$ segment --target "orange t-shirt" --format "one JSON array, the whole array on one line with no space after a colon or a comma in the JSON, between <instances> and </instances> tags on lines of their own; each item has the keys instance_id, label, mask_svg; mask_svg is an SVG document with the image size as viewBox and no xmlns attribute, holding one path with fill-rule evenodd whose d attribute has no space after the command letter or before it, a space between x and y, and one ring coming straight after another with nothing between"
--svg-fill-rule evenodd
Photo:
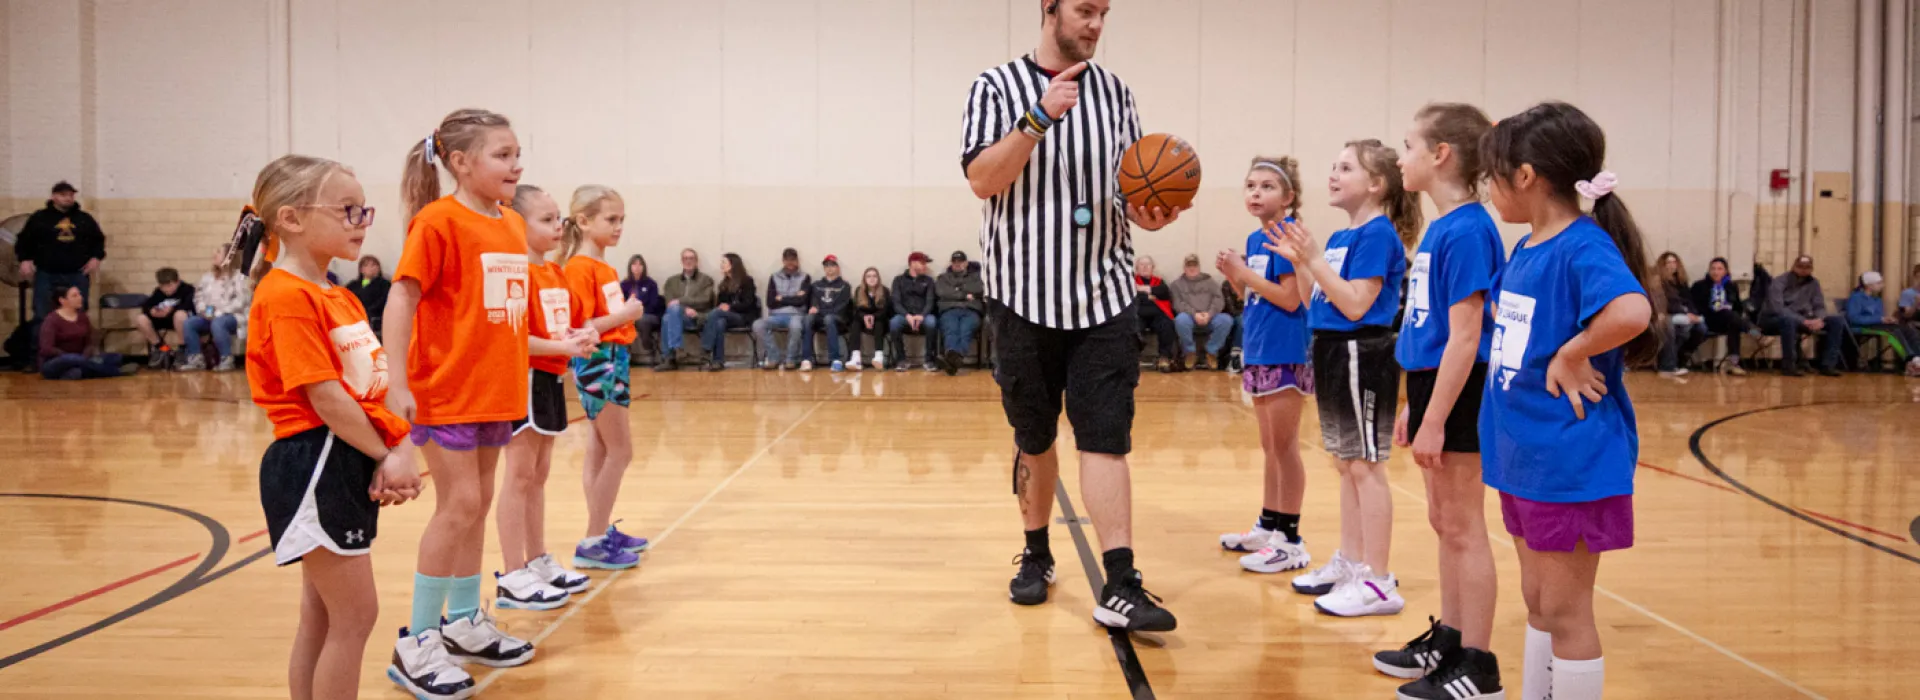
<instances>
[{"instance_id":1,"label":"orange t-shirt","mask_svg":"<svg viewBox=\"0 0 1920 700\"><path fill-rule=\"evenodd\" d=\"M529 336L559 341L565 339L566 331L584 325L581 302L571 294L561 266L555 262L545 261L530 266L529 275L532 291L531 297L539 304L530 316ZM530 356L531 367L560 376L567 373L569 358L565 356Z\"/></svg>"},{"instance_id":2,"label":"orange t-shirt","mask_svg":"<svg viewBox=\"0 0 1920 700\"><path fill-rule=\"evenodd\" d=\"M573 293L581 302L584 318L593 319L611 315L615 310L625 305L625 298L615 269L603 261L584 255L576 255L567 261L565 268L567 283ZM602 343L625 345L632 344L638 335L632 324L625 324L601 335Z\"/></svg>"},{"instance_id":3,"label":"orange t-shirt","mask_svg":"<svg viewBox=\"0 0 1920 700\"><path fill-rule=\"evenodd\" d=\"M246 372L253 400L266 411L277 439L291 436L325 425L302 387L326 381L338 381L365 411L374 428L389 447L397 445L409 434L409 424L386 408L384 403L388 390L388 359L370 326L367 315L352 292L337 286L324 288L278 268L269 272L256 287L249 313Z\"/></svg>"},{"instance_id":4,"label":"orange t-shirt","mask_svg":"<svg viewBox=\"0 0 1920 700\"><path fill-rule=\"evenodd\" d=\"M416 403L416 424L439 425L516 420L527 416L528 386L524 380L529 367L527 314L529 303L528 274L524 218L507 207L500 207L500 219L474 212L448 195L428 205L409 224L407 236L393 281L415 280L421 291L407 361L407 378Z\"/></svg>"}]
</instances>

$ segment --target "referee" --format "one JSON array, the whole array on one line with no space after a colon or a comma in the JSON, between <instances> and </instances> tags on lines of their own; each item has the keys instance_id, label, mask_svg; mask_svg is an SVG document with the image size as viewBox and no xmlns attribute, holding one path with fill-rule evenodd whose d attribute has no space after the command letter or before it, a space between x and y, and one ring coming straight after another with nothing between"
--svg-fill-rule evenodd
<instances>
[{"instance_id":1,"label":"referee","mask_svg":"<svg viewBox=\"0 0 1920 700\"><path fill-rule=\"evenodd\" d=\"M1175 629L1175 617L1144 590L1131 547L1131 500L1128 461L1138 367L1140 322L1131 306L1135 297L1129 222L1157 231L1180 213L1123 206L1116 182L1121 154L1142 136L1131 92L1117 76L1091 63L1111 0L1040 0L1043 39L1035 52L988 70L974 81L964 115L962 163L973 192L984 200L981 236L988 315L999 353L995 377L1018 450L1013 481L1026 531L1026 546L1009 589L1012 601L1023 606L1044 603L1055 572L1047 532L1059 470L1054 443L1063 402L1080 451L1082 495L1104 551L1105 584L1093 617L1107 627L1156 632Z\"/></svg>"}]
</instances>

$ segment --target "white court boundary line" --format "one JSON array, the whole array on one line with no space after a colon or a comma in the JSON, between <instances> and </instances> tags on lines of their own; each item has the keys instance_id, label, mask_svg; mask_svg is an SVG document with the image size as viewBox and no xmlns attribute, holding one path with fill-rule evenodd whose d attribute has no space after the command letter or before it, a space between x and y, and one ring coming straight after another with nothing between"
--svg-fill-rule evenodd
<instances>
[{"instance_id":1,"label":"white court boundary line","mask_svg":"<svg viewBox=\"0 0 1920 700\"><path fill-rule=\"evenodd\" d=\"M1739 654L1643 606L1596 583L1595 591L1656 622L1725 656L1807 697L1823 700L1827 698L1799 684L1779 673ZM1396 483L1389 482L1392 489L1416 501L1425 509L1426 498ZM1489 527L1489 540L1512 549L1518 549L1511 538L1494 535ZM1231 405L1258 421L1257 413L1235 401Z\"/></svg>"},{"instance_id":2,"label":"white court boundary line","mask_svg":"<svg viewBox=\"0 0 1920 700\"><path fill-rule=\"evenodd\" d=\"M820 399L788 427L756 451L730 474L652 539L646 553L651 554L655 548L666 542L672 534L747 470L768 454L777 445L803 424L841 388ZM529 641L537 647L575 614L589 604L623 575L636 568L616 570L591 590L583 599L569 604L565 612L551 622ZM508 669L494 667L474 685L473 694L477 695Z\"/></svg>"}]
</instances>

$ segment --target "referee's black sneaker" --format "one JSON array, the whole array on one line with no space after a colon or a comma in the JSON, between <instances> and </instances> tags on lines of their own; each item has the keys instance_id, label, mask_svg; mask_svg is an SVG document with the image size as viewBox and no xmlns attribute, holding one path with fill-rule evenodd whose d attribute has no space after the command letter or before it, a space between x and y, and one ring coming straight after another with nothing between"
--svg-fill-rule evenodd
<instances>
[{"instance_id":1,"label":"referee's black sneaker","mask_svg":"<svg viewBox=\"0 0 1920 700\"><path fill-rule=\"evenodd\" d=\"M1449 653L1439 666L1423 677L1400 687L1397 694L1398 700L1497 700L1506 697L1501 684L1497 659L1493 653L1471 648L1456 648Z\"/></svg>"},{"instance_id":2,"label":"referee's black sneaker","mask_svg":"<svg viewBox=\"0 0 1920 700\"><path fill-rule=\"evenodd\" d=\"M1017 574L1010 583L1010 599L1015 603L1021 605L1037 605L1045 602L1048 597L1048 588L1055 581L1054 560L1050 555L1034 556L1028 549L1012 561L1020 567Z\"/></svg>"},{"instance_id":3,"label":"referee's black sneaker","mask_svg":"<svg viewBox=\"0 0 1920 700\"><path fill-rule=\"evenodd\" d=\"M1143 576L1136 570L1129 577L1107 582L1100 594L1100 603L1094 610L1095 621L1106 627L1145 632L1167 632L1176 629L1177 622L1173 614L1160 606L1160 598L1145 590L1143 586Z\"/></svg>"}]
</instances>

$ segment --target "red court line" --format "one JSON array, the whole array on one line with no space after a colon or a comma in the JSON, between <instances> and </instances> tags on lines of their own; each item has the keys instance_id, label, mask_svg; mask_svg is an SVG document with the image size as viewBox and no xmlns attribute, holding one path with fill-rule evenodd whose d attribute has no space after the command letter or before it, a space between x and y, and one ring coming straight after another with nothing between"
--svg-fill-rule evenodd
<instances>
[{"instance_id":1,"label":"red court line","mask_svg":"<svg viewBox=\"0 0 1920 700\"><path fill-rule=\"evenodd\" d=\"M60 602L0 623L0 631L28 622L126 586L196 560L202 555L196 553L149 570L103 586Z\"/></svg>"},{"instance_id":2,"label":"red court line","mask_svg":"<svg viewBox=\"0 0 1920 700\"><path fill-rule=\"evenodd\" d=\"M1795 507L1795 510L1812 517L1827 521L1832 523L1903 543L1910 542L1907 538L1871 527L1819 512ZM1639 466L1731 493L1740 493L1735 489L1727 486L1646 462L1639 462Z\"/></svg>"},{"instance_id":3,"label":"red court line","mask_svg":"<svg viewBox=\"0 0 1920 700\"><path fill-rule=\"evenodd\" d=\"M239 538L238 542L243 543L256 539L267 534L269 532L265 529L263 529L240 538Z\"/></svg>"}]
</instances>

